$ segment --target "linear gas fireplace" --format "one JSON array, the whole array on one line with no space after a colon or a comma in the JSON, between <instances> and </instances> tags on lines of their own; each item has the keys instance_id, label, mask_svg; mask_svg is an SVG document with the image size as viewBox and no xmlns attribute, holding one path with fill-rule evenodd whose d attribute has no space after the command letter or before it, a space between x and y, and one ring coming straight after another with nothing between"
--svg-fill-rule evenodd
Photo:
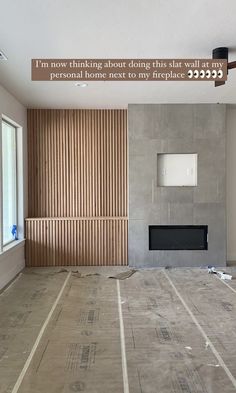
<instances>
[{"instance_id":1,"label":"linear gas fireplace","mask_svg":"<svg viewBox=\"0 0 236 393\"><path fill-rule=\"evenodd\" d=\"M208 226L204 225L180 225L182 226L174 225L164 225L160 226L154 225L156 226L149 226L149 250L208 250Z\"/></svg>"}]
</instances>

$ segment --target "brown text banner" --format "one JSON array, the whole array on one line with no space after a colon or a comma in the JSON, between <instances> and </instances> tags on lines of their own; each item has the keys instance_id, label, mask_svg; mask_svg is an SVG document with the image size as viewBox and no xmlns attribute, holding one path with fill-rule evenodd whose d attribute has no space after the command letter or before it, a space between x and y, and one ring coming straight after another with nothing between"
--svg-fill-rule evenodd
<instances>
[{"instance_id":1,"label":"brown text banner","mask_svg":"<svg viewBox=\"0 0 236 393\"><path fill-rule=\"evenodd\" d=\"M32 59L32 80L35 81L223 81L227 80L227 59Z\"/></svg>"}]
</instances>

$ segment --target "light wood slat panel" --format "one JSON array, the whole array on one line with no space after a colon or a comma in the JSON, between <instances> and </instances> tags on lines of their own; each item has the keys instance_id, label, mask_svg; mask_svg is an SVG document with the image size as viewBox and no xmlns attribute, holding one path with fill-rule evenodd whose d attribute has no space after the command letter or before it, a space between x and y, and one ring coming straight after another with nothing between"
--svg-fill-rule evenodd
<instances>
[{"instance_id":1,"label":"light wood slat panel","mask_svg":"<svg viewBox=\"0 0 236 393\"><path fill-rule=\"evenodd\" d=\"M107 216L111 217L122 216L127 216L127 110L56 110L28 109L28 128L29 196L29 217L66 217Z\"/></svg>"},{"instance_id":2,"label":"light wood slat panel","mask_svg":"<svg viewBox=\"0 0 236 393\"><path fill-rule=\"evenodd\" d=\"M127 118L127 110L37 110L28 110L28 151L29 173L29 215L34 218L26 220L27 240L27 266L99 265L127 265Z\"/></svg>"},{"instance_id":3,"label":"light wood slat panel","mask_svg":"<svg viewBox=\"0 0 236 393\"><path fill-rule=\"evenodd\" d=\"M74 218L68 219L64 218L60 219L47 218L41 219L26 219L26 260L27 266L33 267L38 266L71 266L75 265L80 266L123 266L127 265L128 258L127 253L127 230L128 222L127 218L118 218L116 219L104 217L103 219L80 219Z\"/></svg>"}]
</instances>

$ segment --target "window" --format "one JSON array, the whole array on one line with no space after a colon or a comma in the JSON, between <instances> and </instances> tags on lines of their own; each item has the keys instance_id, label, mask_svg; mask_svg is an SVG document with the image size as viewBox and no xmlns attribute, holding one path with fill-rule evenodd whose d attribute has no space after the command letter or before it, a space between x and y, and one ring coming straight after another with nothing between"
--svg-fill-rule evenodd
<instances>
[{"instance_id":1,"label":"window","mask_svg":"<svg viewBox=\"0 0 236 393\"><path fill-rule=\"evenodd\" d=\"M16 134L17 130L15 126L4 120L2 122L2 193L3 197L2 212L2 240L3 246L8 244L14 240L14 225L17 229L17 157Z\"/></svg>"}]
</instances>

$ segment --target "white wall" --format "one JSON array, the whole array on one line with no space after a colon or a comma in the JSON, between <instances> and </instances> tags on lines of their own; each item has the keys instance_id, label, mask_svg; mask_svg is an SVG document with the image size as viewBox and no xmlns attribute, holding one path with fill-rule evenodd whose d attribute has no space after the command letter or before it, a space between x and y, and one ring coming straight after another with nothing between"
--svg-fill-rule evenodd
<instances>
[{"instance_id":1,"label":"white wall","mask_svg":"<svg viewBox=\"0 0 236 393\"><path fill-rule=\"evenodd\" d=\"M227 259L230 261L236 261L236 105L227 105L226 128L227 128L226 147L226 191L227 227Z\"/></svg>"},{"instance_id":2,"label":"white wall","mask_svg":"<svg viewBox=\"0 0 236 393\"><path fill-rule=\"evenodd\" d=\"M24 200L20 197L18 201L19 214L18 221L20 238L24 238L24 219L27 215L27 112L25 107L20 103L0 85L0 117L5 116L13 121L23 128L18 132L18 143L19 151L23 152L18 157L18 175L21 180L18 184L19 191L19 195L24 195ZM18 244L14 249L6 251L6 252L0 255L0 289L6 285L25 265L24 250L24 243Z\"/></svg>"}]
</instances>

